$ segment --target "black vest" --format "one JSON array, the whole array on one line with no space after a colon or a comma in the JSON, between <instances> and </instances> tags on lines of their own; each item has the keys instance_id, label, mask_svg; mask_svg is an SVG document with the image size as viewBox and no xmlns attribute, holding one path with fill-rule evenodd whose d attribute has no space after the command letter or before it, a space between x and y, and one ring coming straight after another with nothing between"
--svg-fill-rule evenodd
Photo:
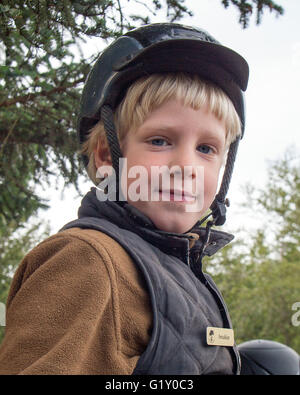
<instances>
[{"instance_id":1,"label":"black vest","mask_svg":"<svg viewBox=\"0 0 300 395\"><path fill-rule=\"evenodd\" d=\"M156 375L175 374L238 374L240 369L239 355L235 347L209 346L206 341L206 327L213 327L232 328L227 309L222 297L211 278L201 270L197 270L197 276L191 269L190 264L195 252L201 245L201 238L204 229L195 229L200 236L200 240L195 247L189 250L189 237L184 234L180 235L163 232L153 229L153 224L137 210L129 204L124 208L113 202L96 202L90 192L83 200L79 213L79 219L71 222L64 226L62 230L74 227L93 229L99 230L116 240L126 251L143 274L147 284L153 312L153 325L151 338L145 352L141 355L133 374ZM233 237L223 232L213 231L211 251L227 243ZM101 207L100 211L95 212L95 206Z\"/></svg>"}]
</instances>

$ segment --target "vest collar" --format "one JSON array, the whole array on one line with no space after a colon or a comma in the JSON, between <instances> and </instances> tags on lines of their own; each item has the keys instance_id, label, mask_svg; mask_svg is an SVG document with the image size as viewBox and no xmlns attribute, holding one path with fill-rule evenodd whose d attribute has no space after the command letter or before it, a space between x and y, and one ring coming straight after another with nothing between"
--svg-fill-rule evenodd
<instances>
[{"instance_id":1,"label":"vest collar","mask_svg":"<svg viewBox=\"0 0 300 395\"><path fill-rule=\"evenodd\" d=\"M85 196L78 211L78 218L81 219L87 217L100 218L108 220L120 227L128 230L137 234L148 242L155 246L165 253L175 256L182 260L188 264L191 256L197 256L202 247L205 234L205 228L196 225L189 232L181 234L162 231L156 228L152 221L135 207L125 202L119 203L111 201L107 201L103 202L99 201L96 195L96 188L93 187ZM235 237L225 232L218 231L212 228L209 241L204 250L204 255L211 256L230 242Z\"/></svg>"}]
</instances>

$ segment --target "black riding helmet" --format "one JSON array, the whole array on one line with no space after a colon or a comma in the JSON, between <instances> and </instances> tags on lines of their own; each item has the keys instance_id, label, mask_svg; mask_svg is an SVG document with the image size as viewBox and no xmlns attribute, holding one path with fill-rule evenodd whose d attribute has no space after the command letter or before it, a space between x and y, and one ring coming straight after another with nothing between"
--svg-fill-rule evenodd
<instances>
[{"instance_id":1,"label":"black riding helmet","mask_svg":"<svg viewBox=\"0 0 300 395\"><path fill-rule=\"evenodd\" d=\"M184 72L198 74L201 78L212 82L221 88L231 100L241 121L243 135L245 124L244 102L243 93L247 87L249 72L248 64L240 55L228 48L223 46L205 31L192 27L171 23L158 23L143 26L128 32L116 40L102 52L90 72L83 90L81 102L78 127L80 144L85 141L90 130L101 118L103 122L111 152L112 162L118 181L118 169L119 159L122 155L113 121L113 114L116 108L125 95L127 89L134 81L143 76L155 73L172 72ZM237 149L240 138L238 138L230 147L220 190L211 207L215 225L222 225L225 221L225 201L230 181ZM87 166L87 158L83 157L85 164Z\"/></svg>"},{"instance_id":2,"label":"black riding helmet","mask_svg":"<svg viewBox=\"0 0 300 395\"><path fill-rule=\"evenodd\" d=\"M241 358L241 375L300 375L300 358L297 352L291 348L281 343L273 341L260 339L258 340L253 340L242 343L237 347Z\"/></svg>"}]
</instances>

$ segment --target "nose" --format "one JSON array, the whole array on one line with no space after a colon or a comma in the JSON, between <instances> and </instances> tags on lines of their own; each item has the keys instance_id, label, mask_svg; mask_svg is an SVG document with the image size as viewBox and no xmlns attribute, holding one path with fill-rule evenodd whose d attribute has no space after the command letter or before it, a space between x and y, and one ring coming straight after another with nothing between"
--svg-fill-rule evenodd
<instances>
[{"instance_id":1,"label":"nose","mask_svg":"<svg viewBox=\"0 0 300 395\"><path fill-rule=\"evenodd\" d=\"M183 145L183 146L174 150L170 159L169 168L175 170L170 173L176 175L180 172L182 175L182 177L186 177L190 179L195 179L197 172L196 168L197 164L194 149L192 149L187 145Z\"/></svg>"}]
</instances>

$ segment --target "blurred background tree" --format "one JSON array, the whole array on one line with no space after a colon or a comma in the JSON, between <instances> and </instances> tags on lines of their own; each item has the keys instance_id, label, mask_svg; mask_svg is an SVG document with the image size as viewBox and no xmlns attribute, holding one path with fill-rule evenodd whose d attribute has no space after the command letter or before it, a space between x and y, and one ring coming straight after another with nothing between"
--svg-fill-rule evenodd
<instances>
[{"instance_id":1,"label":"blurred background tree","mask_svg":"<svg viewBox=\"0 0 300 395\"><path fill-rule=\"evenodd\" d=\"M270 166L268 174L268 182L264 190L257 191L252 187L248 188L246 208L253 213L259 213L264 216L263 226L252 233L247 232L247 239L236 241L221 251L219 255L207 262L206 268L212 275L223 293L231 315L238 343L252 339L260 338L278 341L290 346L300 353L300 344L299 327L292 325L292 315L296 312L292 310L293 304L300 301L299 285L300 277L300 157L288 150L284 158L277 160Z\"/></svg>"}]
</instances>

